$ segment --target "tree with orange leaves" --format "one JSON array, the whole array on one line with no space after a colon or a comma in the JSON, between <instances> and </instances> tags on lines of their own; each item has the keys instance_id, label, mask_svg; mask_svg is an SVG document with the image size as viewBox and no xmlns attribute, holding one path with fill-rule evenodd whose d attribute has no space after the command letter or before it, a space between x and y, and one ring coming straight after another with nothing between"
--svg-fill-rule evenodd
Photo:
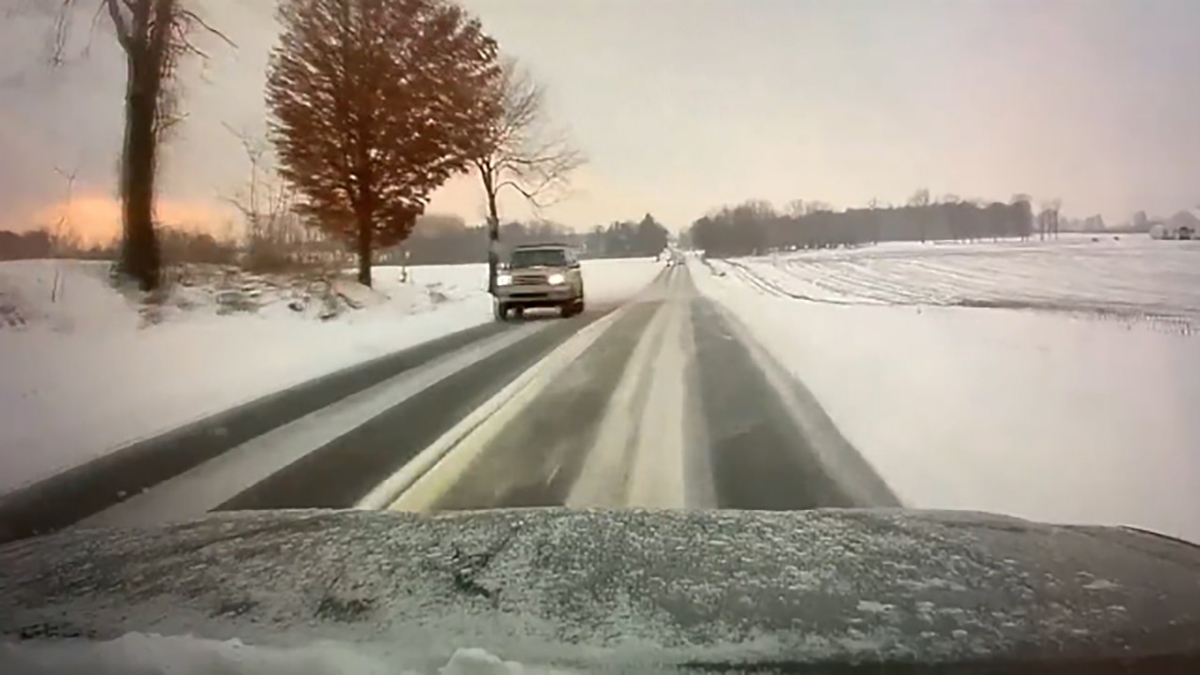
<instances>
[{"instance_id":1,"label":"tree with orange leaves","mask_svg":"<svg viewBox=\"0 0 1200 675\"><path fill-rule=\"evenodd\" d=\"M353 246L359 260L358 280L370 286L373 251L396 245L408 237L433 192L454 174L465 171L487 137L488 125L496 114L494 101L484 94L500 74L495 41L484 34L479 22L449 0L280 0L278 15L282 30L268 70L266 97L272 116L270 133L277 150L282 175L296 186L301 198L298 210L315 226L331 232Z\"/></svg>"}]
</instances>

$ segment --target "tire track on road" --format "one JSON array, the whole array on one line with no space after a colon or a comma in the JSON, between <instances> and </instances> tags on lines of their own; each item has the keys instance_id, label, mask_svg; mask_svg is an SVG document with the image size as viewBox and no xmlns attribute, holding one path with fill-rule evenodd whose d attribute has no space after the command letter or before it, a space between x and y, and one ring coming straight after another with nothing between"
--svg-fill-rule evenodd
<instances>
[{"instance_id":1,"label":"tire track on road","mask_svg":"<svg viewBox=\"0 0 1200 675\"><path fill-rule=\"evenodd\" d=\"M655 405L649 399L653 387L656 362L667 336L667 325L673 308L660 302L647 324L641 327L633 350L622 362L609 364L608 368L616 371L620 376L607 391L606 402L598 411L598 426L589 443L580 450L585 455L579 477L566 496L565 504L574 507L617 507L627 505L633 486L633 472L641 449L640 435L648 432L644 413ZM654 420L661 423L670 421Z\"/></svg>"},{"instance_id":2,"label":"tire track on road","mask_svg":"<svg viewBox=\"0 0 1200 675\"><path fill-rule=\"evenodd\" d=\"M435 502L430 511L459 510L484 508L562 506L580 476L590 448L598 432L611 396L644 332L661 305L659 301L646 301L634 305L605 332L605 336L565 369L528 405L494 437L484 440L488 447L455 483L453 489Z\"/></svg>"}]
</instances>

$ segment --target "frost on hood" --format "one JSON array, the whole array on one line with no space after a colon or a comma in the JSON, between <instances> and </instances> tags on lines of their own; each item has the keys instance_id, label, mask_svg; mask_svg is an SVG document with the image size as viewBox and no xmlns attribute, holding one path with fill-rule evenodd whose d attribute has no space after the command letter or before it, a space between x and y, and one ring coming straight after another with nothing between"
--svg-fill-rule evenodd
<instances>
[{"instance_id":1,"label":"frost on hood","mask_svg":"<svg viewBox=\"0 0 1200 675\"><path fill-rule=\"evenodd\" d=\"M384 649L364 650L353 645L333 643L319 643L293 648L249 646L238 640L216 641L180 636L162 636L131 633L115 640L99 642L78 641L65 644L0 644L0 661L6 672L26 675L188 675L379 675L570 675L573 671L526 665L502 659L481 649L460 648L442 665L430 664Z\"/></svg>"},{"instance_id":2,"label":"frost on hood","mask_svg":"<svg viewBox=\"0 0 1200 675\"><path fill-rule=\"evenodd\" d=\"M368 656L382 647L426 667L445 666L460 649L482 649L505 660L592 670L594 665L663 666L704 662L867 660L951 660L1009 654L1094 655L1115 648L1128 655L1163 643L1200 645L1200 589L1195 582L1200 552L1162 538L1117 529L1058 527L976 514L907 511L683 512L532 510L418 516L371 512L300 511L214 514L201 521L152 529L75 530L0 547L0 638L33 644L116 640L135 632L295 649L329 641Z\"/></svg>"}]
</instances>

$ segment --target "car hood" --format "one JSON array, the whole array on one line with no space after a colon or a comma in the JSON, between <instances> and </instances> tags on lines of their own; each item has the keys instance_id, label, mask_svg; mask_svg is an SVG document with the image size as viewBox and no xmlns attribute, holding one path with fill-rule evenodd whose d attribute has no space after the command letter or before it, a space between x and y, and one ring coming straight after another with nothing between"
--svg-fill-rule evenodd
<instances>
[{"instance_id":1,"label":"car hood","mask_svg":"<svg viewBox=\"0 0 1200 675\"><path fill-rule=\"evenodd\" d=\"M657 663L888 661L938 662L1145 655L1200 650L1200 548L1159 535L1119 528L1053 526L986 514L903 510L820 510L800 512L672 511L580 511L535 509L457 513L435 517L363 511L288 511L215 514L199 521L156 528L72 530L0 546L0 634L8 639L81 637L104 641L132 632L285 645L327 640L410 649L443 661L459 647L474 647L526 662L613 663L652 659Z\"/></svg>"}]
</instances>

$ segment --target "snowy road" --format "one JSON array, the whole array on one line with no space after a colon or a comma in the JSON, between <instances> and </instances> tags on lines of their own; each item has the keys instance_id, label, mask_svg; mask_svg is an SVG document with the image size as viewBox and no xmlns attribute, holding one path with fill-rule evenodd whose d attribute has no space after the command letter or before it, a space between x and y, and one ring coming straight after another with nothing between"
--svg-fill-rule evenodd
<instances>
[{"instance_id":1,"label":"snowy road","mask_svg":"<svg viewBox=\"0 0 1200 675\"><path fill-rule=\"evenodd\" d=\"M432 342L233 411L3 497L0 503L4 539L74 524L147 524L195 517L212 510L327 507L387 508L421 512L513 506L704 507L772 509L897 504L895 497L837 431L809 393L787 375L727 312L697 294L686 267L670 268L632 301L618 307L594 307L581 317L487 325Z\"/></svg>"},{"instance_id":2,"label":"snowy road","mask_svg":"<svg viewBox=\"0 0 1200 675\"><path fill-rule=\"evenodd\" d=\"M490 418L456 443L455 450L473 461L453 462L453 454L390 501L391 509L421 511L532 506L681 508L800 509L827 506L895 505L895 498L836 432L813 401L723 316L713 303L697 296L685 267L673 269L638 302L624 309L594 345L547 375L534 395L513 401Z\"/></svg>"}]
</instances>

